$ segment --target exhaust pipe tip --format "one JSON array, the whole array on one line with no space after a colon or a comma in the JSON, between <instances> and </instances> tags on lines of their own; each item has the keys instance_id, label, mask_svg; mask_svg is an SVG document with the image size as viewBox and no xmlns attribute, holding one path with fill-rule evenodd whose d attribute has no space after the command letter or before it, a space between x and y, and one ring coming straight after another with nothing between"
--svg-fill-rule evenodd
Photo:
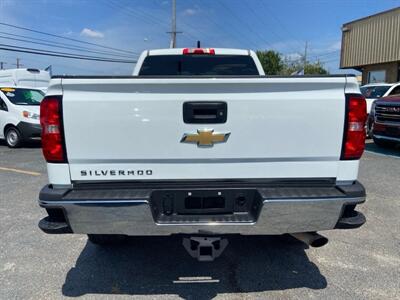
<instances>
[{"instance_id":1,"label":"exhaust pipe tip","mask_svg":"<svg viewBox=\"0 0 400 300\"><path fill-rule=\"evenodd\" d=\"M327 244L328 242L328 238L327 238L323 236L318 236L320 237L316 237L315 240L314 240L310 243L310 247L311 246L316 248L321 247Z\"/></svg>"},{"instance_id":2,"label":"exhaust pipe tip","mask_svg":"<svg viewBox=\"0 0 400 300\"><path fill-rule=\"evenodd\" d=\"M327 244L329 239L315 232L304 232L302 233L295 233L289 234L298 240L312 247L318 248L323 246Z\"/></svg>"}]
</instances>

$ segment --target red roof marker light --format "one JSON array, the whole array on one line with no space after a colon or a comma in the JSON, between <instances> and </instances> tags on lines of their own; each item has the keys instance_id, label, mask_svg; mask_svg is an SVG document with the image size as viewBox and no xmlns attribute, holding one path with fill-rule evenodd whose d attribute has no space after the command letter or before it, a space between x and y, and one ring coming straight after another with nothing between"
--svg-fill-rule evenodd
<instances>
[{"instance_id":1,"label":"red roof marker light","mask_svg":"<svg viewBox=\"0 0 400 300\"><path fill-rule=\"evenodd\" d=\"M211 48L184 48L183 50L183 54L186 55L198 54L205 55L215 55L215 50Z\"/></svg>"}]
</instances>

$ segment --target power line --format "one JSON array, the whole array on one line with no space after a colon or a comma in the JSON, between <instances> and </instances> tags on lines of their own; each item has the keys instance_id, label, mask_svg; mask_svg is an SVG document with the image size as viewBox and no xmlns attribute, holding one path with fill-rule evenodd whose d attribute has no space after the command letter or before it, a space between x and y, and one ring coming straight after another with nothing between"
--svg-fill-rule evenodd
<instances>
[{"instance_id":1,"label":"power line","mask_svg":"<svg viewBox=\"0 0 400 300\"><path fill-rule=\"evenodd\" d=\"M26 53L39 55L48 56L58 57L74 59L86 60L95 61L107 62L118 63L135 63L138 61L133 61L113 60L97 58L83 57L82 57L71 55L61 55L43 52L34 51L26 50L22 50L10 48L8 48L0 46L0 50L15 52Z\"/></svg>"},{"instance_id":2,"label":"power line","mask_svg":"<svg viewBox=\"0 0 400 300\"><path fill-rule=\"evenodd\" d=\"M138 18L147 23L151 25L157 24L162 27L168 28L170 25L154 17L153 16L135 8L135 10L134 10L129 7L125 5L125 6L119 3L121 2L114 2L111 0L104 0L103 3L113 9L117 9L123 13L127 16ZM186 31L185 31L184 35L185 35L194 39L195 40L199 39ZM166 15L164 19L168 18ZM142 13L143 15L139 14Z\"/></svg>"},{"instance_id":3,"label":"power line","mask_svg":"<svg viewBox=\"0 0 400 300\"><path fill-rule=\"evenodd\" d=\"M310 56L312 57L318 58L323 57L330 56L339 54L340 50L333 50L335 51L325 52L321 52L321 54L316 54Z\"/></svg>"},{"instance_id":4,"label":"power line","mask_svg":"<svg viewBox=\"0 0 400 300\"><path fill-rule=\"evenodd\" d=\"M142 19L147 17L150 20L154 23L155 22L159 23L162 26L169 27L172 25L167 22L162 21L152 15L152 14L140 9L140 7L135 7L135 9L134 10L129 7L125 6L126 7L122 6L126 9L130 9L128 10L136 13L143 14ZM195 39L197 38L190 34L186 34L187 36L191 36L194 40ZM196 30L198 29L186 24L183 25L188 26ZM169 19L171 17L167 16L166 17L165 19ZM172 3L175 8L176 11L176 4L174 4ZM177 0L171 0L172 2ZM182 32L176 32L179 33L184 33ZM111 0L107 0L109 1Z\"/></svg>"},{"instance_id":5,"label":"power line","mask_svg":"<svg viewBox=\"0 0 400 300\"><path fill-rule=\"evenodd\" d=\"M263 17L259 17L254 10L250 5L247 5L248 8L250 12L254 15L255 19L256 21L257 19L260 23L262 22L266 28L271 27L265 22ZM284 40L281 37L272 30L267 31L270 32L278 38L278 40ZM296 53L298 52L298 49L295 49L288 45L291 49L292 50Z\"/></svg>"},{"instance_id":6,"label":"power line","mask_svg":"<svg viewBox=\"0 0 400 300\"><path fill-rule=\"evenodd\" d=\"M63 52L49 51L41 49L30 48L4 44L0 44L0 50L10 51L15 52L27 53L47 56L62 57L67 58L84 60L99 61L105 62L124 63L136 63L136 60L130 60L114 59L102 57L87 56L81 55L72 54Z\"/></svg>"},{"instance_id":7,"label":"power line","mask_svg":"<svg viewBox=\"0 0 400 300\"><path fill-rule=\"evenodd\" d=\"M125 6L119 2L117 3L111 0L106 0L108 1L103 1L104 4L114 9L118 9L123 13L128 16L132 16L136 18L138 18L147 23L152 25L157 24L162 27L168 28L171 25L169 25L165 22L162 21L143 11L136 8L133 10L129 7L125 5ZM198 40L198 38L194 36L186 31L185 31L184 35L190 37L195 40ZM184 25L192 28L194 27L184 24ZM198 31L198 28L193 28L197 31ZM169 18L170 17L165 16L165 18Z\"/></svg>"},{"instance_id":8,"label":"power line","mask_svg":"<svg viewBox=\"0 0 400 300\"><path fill-rule=\"evenodd\" d=\"M224 26L224 24L220 24L215 21L214 18L210 17L207 19L216 26L228 35L232 37L235 41L237 41L242 44L243 42L243 40L239 40L236 35L233 34L231 30L226 29ZM250 49L252 44L253 48L257 48L256 44L250 39L249 38L247 34L244 34L240 36L244 38L245 38L248 44ZM225 10L225 8L221 2L214 2L217 3ZM237 15L236 17L230 10L231 15L235 18L237 19ZM233 32L238 33L237 29ZM237 23L232 22L232 24L236 24ZM233 27L229 28L232 29L232 28Z\"/></svg>"},{"instance_id":9,"label":"power line","mask_svg":"<svg viewBox=\"0 0 400 300\"><path fill-rule=\"evenodd\" d=\"M62 63L62 59L61 61L55 61L51 63L55 67L71 68L73 69L87 74L89 70L96 70L96 72L100 72L106 75L109 74L104 70L107 70L103 68L99 69L95 68L96 64L87 64L83 67L78 67L81 65L79 64L68 64L68 61L66 64ZM38 59L42 55L28 55L24 57L24 61L27 62L31 66L38 66L34 68L42 69L41 65L42 66L45 65L47 66L49 64L44 63L43 60ZM9 61L15 61L16 56L12 55L8 55L5 53L9 51L0 51L2 53L1 57L6 59ZM16 53L20 53L18 52L10 52L10 54Z\"/></svg>"},{"instance_id":10,"label":"power line","mask_svg":"<svg viewBox=\"0 0 400 300\"><path fill-rule=\"evenodd\" d=\"M37 41L49 43L56 45L68 46L72 48L74 48L78 50L87 50L101 54L110 55L116 55L126 57L131 57L131 55L123 54L119 54L115 52L107 51L102 51L82 46L60 42L56 42L56 41L38 38L34 38L29 36L11 33L3 32L5 31L0 31L0 34L16 37L25 38L33 41ZM139 56L139 53L133 52L131 53L135 53Z\"/></svg>"},{"instance_id":11,"label":"power line","mask_svg":"<svg viewBox=\"0 0 400 300\"><path fill-rule=\"evenodd\" d=\"M132 9L128 6L123 4L120 2L114 2L114 0L103 0L102 2L106 5L114 9L119 9L123 13L128 16L132 16L138 18L147 23L152 25L157 24L162 27L168 28L172 25L160 20L159 18L155 18L154 16L139 9L138 8ZM195 27L180 20L181 27L185 28L183 35L196 41L202 39L199 34L203 35L205 39L209 33L202 30L197 26ZM168 19L171 17L166 15L160 19ZM216 41L217 39L213 37L212 40Z\"/></svg>"},{"instance_id":12,"label":"power line","mask_svg":"<svg viewBox=\"0 0 400 300\"><path fill-rule=\"evenodd\" d=\"M135 54L134 52L116 48L111 47L104 45L84 41L72 38L65 37L58 35L53 34L27 28L10 24L6 23L0 22L0 25L27 31L41 34L54 37L72 41L80 43L87 44L112 50L126 53L130 54L134 53Z\"/></svg>"},{"instance_id":13,"label":"power line","mask_svg":"<svg viewBox=\"0 0 400 300\"><path fill-rule=\"evenodd\" d=\"M83 57L96 58L101 59L114 60L118 60L120 59L116 59L104 57L99 57L84 55L72 53L60 52L56 51L52 51L41 49L30 48L17 46L16 45L0 44L0 46L14 47L15 48L22 49L26 49L38 51L53 53L67 55L73 55Z\"/></svg>"},{"instance_id":14,"label":"power line","mask_svg":"<svg viewBox=\"0 0 400 300\"><path fill-rule=\"evenodd\" d=\"M338 57L336 58L335 58L323 61L324 60L319 60L320 62L325 64L328 63L332 62L339 61L340 58Z\"/></svg>"},{"instance_id":15,"label":"power line","mask_svg":"<svg viewBox=\"0 0 400 300\"><path fill-rule=\"evenodd\" d=\"M227 30L223 25L226 25L224 24L217 23L213 17L206 15L205 18L212 23L219 29L223 31L226 35L230 35L236 42L239 42L239 44L243 43L243 41L241 41L233 34L231 30ZM255 45L252 41L248 39L248 42L251 44ZM193 28L196 30L198 30L198 28ZM217 40L220 41L220 39Z\"/></svg>"},{"instance_id":16,"label":"power line","mask_svg":"<svg viewBox=\"0 0 400 300\"><path fill-rule=\"evenodd\" d=\"M283 23L278 17L278 16L274 14L273 10L270 10L267 6L266 1L259 1L257 2L262 4L261 5L265 8L263 9L270 12L268 15L272 16L276 21L277 24L281 26L281 27L287 34L291 36L294 41L298 44L298 46L302 48L303 46L303 42L299 41L295 35L291 33ZM262 18L261 18L262 20L264 19Z\"/></svg>"},{"instance_id":17,"label":"power line","mask_svg":"<svg viewBox=\"0 0 400 300\"><path fill-rule=\"evenodd\" d=\"M150 24L154 24L155 23L160 25L163 27L167 28L170 26L166 23L165 23L150 15L146 15L144 16L137 13L138 11L137 9L133 10L129 7L120 4L120 2L115 2L111 0L106 0L108 1L102 2L109 6L115 9L116 8L120 10L127 15L137 17Z\"/></svg>"},{"instance_id":18,"label":"power line","mask_svg":"<svg viewBox=\"0 0 400 300\"><path fill-rule=\"evenodd\" d=\"M221 1L219 1L215 3L218 3L235 18L239 20L243 24L247 26L248 30L255 34L267 45L272 48L270 43L266 40L265 40L263 36L262 36L257 32L246 22L237 15L236 14L229 6L225 5L225 3Z\"/></svg>"},{"instance_id":19,"label":"power line","mask_svg":"<svg viewBox=\"0 0 400 300\"><path fill-rule=\"evenodd\" d=\"M123 7L127 8L132 12L139 12L139 16L141 13L143 16L148 18L162 25L167 27L167 28L171 25L166 21L164 21L160 20L152 15L152 14L145 12L147 11L141 10L136 4L135 9L133 9L130 7L126 5L124 6L123 4ZM114 1L116 0L112 0Z\"/></svg>"},{"instance_id":20,"label":"power line","mask_svg":"<svg viewBox=\"0 0 400 300\"><path fill-rule=\"evenodd\" d=\"M77 51L82 51L91 53L104 54L104 53L100 51L84 50L79 50L79 48L74 47L70 47L53 45L52 43L36 42L25 39L21 39L3 36L0 35L0 38L3 39L18 41L34 44L43 45L51 47L58 48L67 49ZM128 58L132 58L132 56L130 56L119 54L111 54L111 55Z\"/></svg>"}]
</instances>

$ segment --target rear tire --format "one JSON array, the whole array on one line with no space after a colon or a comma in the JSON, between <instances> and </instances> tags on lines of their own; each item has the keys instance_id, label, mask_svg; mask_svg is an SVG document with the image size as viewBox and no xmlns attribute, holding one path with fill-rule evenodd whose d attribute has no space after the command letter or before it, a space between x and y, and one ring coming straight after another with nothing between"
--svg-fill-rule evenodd
<instances>
[{"instance_id":1,"label":"rear tire","mask_svg":"<svg viewBox=\"0 0 400 300\"><path fill-rule=\"evenodd\" d=\"M378 146L385 148L390 148L395 146L395 143L393 142L379 139L373 138L375 144Z\"/></svg>"},{"instance_id":2,"label":"rear tire","mask_svg":"<svg viewBox=\"0 0 400 300\"><path fill-rule=\"evenodd\" d=\"M9 127L5 132L5 140L9 148L17 148L21 146L22 144L22 137L18 129L14 127Z\"/></svg>"},{"instance_id":3,"label":"rear tire","mask_svg":"<svg viewBox=\"0 0 400 300\"><path fill-rule=\"evenodd\" d=\"M118 244L122 243L126 240L127 236L123 235L103 234L88 234L88 240L92 243L98 245L107 245Z\"/></svg>"}]
</instances>

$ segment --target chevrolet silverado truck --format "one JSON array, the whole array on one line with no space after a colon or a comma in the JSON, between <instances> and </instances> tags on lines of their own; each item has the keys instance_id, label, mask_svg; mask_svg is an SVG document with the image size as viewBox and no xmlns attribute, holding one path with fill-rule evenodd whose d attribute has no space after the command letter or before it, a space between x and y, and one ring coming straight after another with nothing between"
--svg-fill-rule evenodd
<instances>
[{"instance_id":1,"label":"chevrolet silverado truck","mask_svg":"<svg viewBox=\"0 0 400 300\"><path fill-rule=\"evenodd\" d=\"M364 187L357 181L359 161L364 149L366 112L366 104L354 76L266 76L253 50L186 48L144 51L140 57L132 76L57 76L52 78L47 94L41 105L42 144L50 182L40 192L39 205L46 209L48 215L38 223L43 232L54 234L74 233L87 234L91 242L99 244L124 240L128 236L183 235L183 244L190 254L200 260L211 260L219 255L225 247L230 234L253 235L276 235L289 234L312 246L322 246L328 241L316 231L360 227L365 221L365 216L354 208L366 199Z\"/></svg>"}]
</instances>

